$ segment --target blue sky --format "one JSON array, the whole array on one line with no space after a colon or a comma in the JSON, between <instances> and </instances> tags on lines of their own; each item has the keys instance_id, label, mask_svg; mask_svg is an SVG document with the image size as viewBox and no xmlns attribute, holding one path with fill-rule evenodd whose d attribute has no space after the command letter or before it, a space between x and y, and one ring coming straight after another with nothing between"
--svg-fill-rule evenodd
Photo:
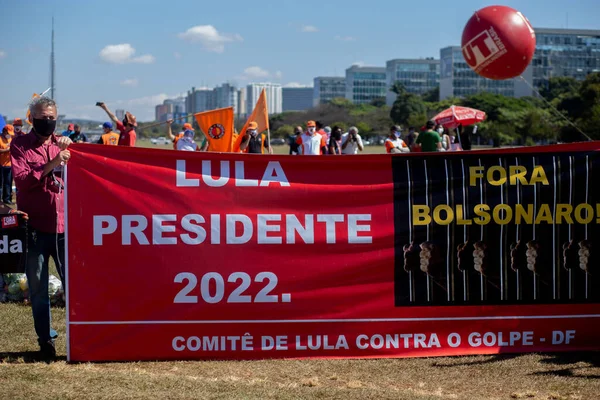
<instances>
[{"instance_id":1,"label":"blue sky","mask_svg":"<svg viewBox=\"0 0 600 400\"><path fill-rule=\"evenodd\" d=\"M193 86L212 86L228 81L241 85L251 81L272 81L284 84L312 84L312 77L326 75L343 75L346 68L355 63L384 66L386 60L397 58L439 57L439 48L451 45L459 45L463 27L474 11L488 5L500 3L518 9L537 27L565 28L568 22L569 28L600 29L600 7L597 0L533 0L523 1L433 0L425 1L385 0L357 1L319 0L239 1L235 0L101 1L0 0L3 18L0 37L0 114L23 117L32 92L45 90L49 85L49 67L51 16L55 16L56 42L56 95L60 113L72 117L104 120L104 114L94 106L96 101L105 101L111 109L122 108L130 110L142 121L154 119L154 106L167 97L183 93Z\"/></svg>"}]
</instances>

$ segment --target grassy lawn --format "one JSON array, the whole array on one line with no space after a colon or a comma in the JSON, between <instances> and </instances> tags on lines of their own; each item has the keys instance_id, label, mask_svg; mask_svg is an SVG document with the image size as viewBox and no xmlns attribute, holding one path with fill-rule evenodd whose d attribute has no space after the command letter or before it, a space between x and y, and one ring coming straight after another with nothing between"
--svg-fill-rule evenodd
<instances>
[{"instance_id":1,"label":"grassy lawn","mask_svg":"<svg viewBox=\"0 0 600 400\"><path fill-rule=\"evenodd\" d=\"M30 307L16 304L0 304L0 391L3 399L196 399L202 398L221 399L342 398L346 400L355 399L541 399L549 400L586 399L600 399L600 353L506 355L414 359L352 360L296 360L221 362L171 362L72 364L66 362L65 308L53 308L54 327L61 333L57 343L59 359L51 364L39 361L36 354L37 349Z\"/></svg>"}]
</instances>

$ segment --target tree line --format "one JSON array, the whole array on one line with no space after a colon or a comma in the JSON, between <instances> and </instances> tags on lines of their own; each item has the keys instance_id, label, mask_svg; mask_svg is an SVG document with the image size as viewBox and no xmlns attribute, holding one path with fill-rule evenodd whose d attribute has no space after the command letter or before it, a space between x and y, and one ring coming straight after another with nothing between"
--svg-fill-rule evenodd
<instances>
[{"instance_id":1,"label":"tree line","mask_svg":"<svg viewBox=\"0 0 600 400\"><path fill-rule=\"evenodd\" d=\"M540 92L541 97L530 97L514 98L486 92L482 92L462 98L451 98L439 101L439 87L420 96L407 92L401 83L397 82L389 89L397 96L392 108L385 105L385 98L374 99L370 104L353 105L348 99L339 98L303 112L287 112L270 117L271 133L273 137L286 137L293 134L294 126L301 125L308 120L318 120L329 126L337 125L344 129L355 125L363 136L386 135L391 124L399 124L405 127L413 126L418 128L424 125L427 120L452 105L457 105L475 108L487 112L487 120L478 125L477 133L484 142L492 141L496 145L531 145L538 143L570 142L587 140L580 130L595 140L600 139L600 73L592 73L582 82L566 77L551 78Z\"/></svg>"}]
</instances>

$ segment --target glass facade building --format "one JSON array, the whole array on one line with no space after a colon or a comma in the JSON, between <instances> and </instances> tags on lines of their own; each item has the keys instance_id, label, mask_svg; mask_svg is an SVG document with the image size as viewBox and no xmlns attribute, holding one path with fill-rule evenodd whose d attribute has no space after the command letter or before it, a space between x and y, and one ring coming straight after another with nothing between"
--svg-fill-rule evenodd
<instances>
[{"instance_id":1,"label":"glass facade building","mask_svg":"<svg viewBox=\"0 0 600 400\"><path fill-rule=\"evenodd\" d=\"M386 97L388 89L386 71L386 67L363 67L354 65L346 70L346 99L350 100L353 104L367 104L376 99Z\"/></svg>"},{"instance_id":2,"label":"glass facade building","mask_svg":"<svg viewBox=\"0 0 600 400\"><path fill-rule=\"evenodd\" d=\"M313 96L313 106L316 106L320 104L325 104L336 98L346 98L346 81L344 77L314 77Z\"/></svg>"},{"instance_id":3,"label":"glass facade building","mask_svg":"<svg viewBox=\"0 0 600 400\"><path fill-rule=\"evenodd\" d=\"M536 38L536 49L533 61L533 81L536 88L544 88L551 77L570 77L583 81L589 73L600 72L600 30L549 29L541 28L535 28Z\"/></svg>"},{"instance_id":4,"label":"glass facade building","mask_svg":"<svg viewBox=\"0 0 600 400\"><path fill-rule=\"evenodd\" d=\"M517 97L530 96L534 93L527 83L518 78L506 80L493 80L484 78L475 73L466 62L462 53L461 47L455 46L440 49L440 99L445 99L451 97L463 97L481 92L487 92L504 95L510 97ZM522 75L529 83L533 82L531 65Z\"/></svg>"},{"instance_id":5,"label":"glass facade building","mask_svg":"<svg viewBox=\"0 0 600 400\"><path fill-rule=\"evenodd\" d=\"M423 94L439 86L440 72L440 64L439 60L433 59L395 59L386 62L387 86L388 90L396 81L402 83L408 92L416 94ZM391 106L395 100L397 95L387 90L386 94L386 103Z\"/></svg>"},{"instance_id":6,"label":"glass facade building","mask_svg":"<svg viewBox=\"0 0 600 400\"><path fill-rule=\"evenodd\" d=\"M304 111L312 108L313 100L313 87L284 87L282 90L282 94L283 98L282 103L282 108L284 112L289 111Z\"/></svg>"}]
</instances>

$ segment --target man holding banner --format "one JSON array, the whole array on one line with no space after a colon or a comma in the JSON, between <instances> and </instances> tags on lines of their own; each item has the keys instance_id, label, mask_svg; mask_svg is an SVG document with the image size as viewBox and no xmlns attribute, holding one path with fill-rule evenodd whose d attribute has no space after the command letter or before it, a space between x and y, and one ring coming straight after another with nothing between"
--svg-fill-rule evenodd
<instances>
[{"instance_id":1,"label":"man holding banner","mask_svg":"<svg viewBox=\"0 0 600 400\"><path fill-rule=\"evenodd\" d=\"M11 159L15 182L18 190L17 199L20 208L29 215L28 256L26 270L30 293L35 328L42 355L52 358L56 355L54 340L58 335L51 327L50 304L48 293L48 279L49 257L53 258L64 287L65 240L64 199L64 185L61 177L56 175L54 171L67 163L71 156L68 146L73 142L67 137L55 136L57 109L55 101L45 97L38 97L31 103L29 117L33 127L32 133L15 138L11 146Z\"/></svg>"},{"instance_id":2,"label":"man holding banner","mask_svg":"<svg viewBox=\"0 0 600 400\"><path fill-rule=\"evenodd\" d=\"M247 153L254 154L265 154L265 148L268 154L273 154L272 148L268 142L265 133L258 134L258 125L254 120L248 124L248 127L240 145L240 150Z\"/></svg>"}]
</instances>

